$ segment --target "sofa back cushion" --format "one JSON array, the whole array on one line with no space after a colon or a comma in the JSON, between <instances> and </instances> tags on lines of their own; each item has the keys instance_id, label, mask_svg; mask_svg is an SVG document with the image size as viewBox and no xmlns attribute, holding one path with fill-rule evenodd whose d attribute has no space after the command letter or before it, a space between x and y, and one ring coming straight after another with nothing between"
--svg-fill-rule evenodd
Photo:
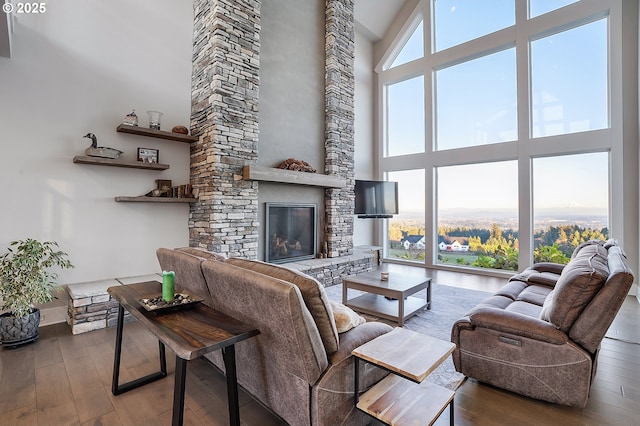
<instances>
[{"instance_id":1,"label":"sofa back cushion","mask_svg":"<svg viewBox=\"0 0 640 426\"><path fill-rule=\"evenodd\" d=\"M176 250L165 248L158 248L156 253L160 266L163 271L175 271L175 285L176 291L183 291L203 298L206 305L211 306L211 296L201 270L201 265L203 258Z\"/></svg>"},{"instance_id":2,"label":"sofa back cushion","mask_svg":"<svg viewBox=\"0 0 640 426\"><path fill-rule=\"evenodd\" d=\"M274 387L287 387L290 383L271 383L276 370L291 376L291 384L300 379L306 384L306 388L317 381L328 366L328 359L317 328L311 315L305 306L298 287L288 282L253 271L238 267L227 262L203 261L202 271L212 296L213 308L259 330L261 334L236 345L236 356L238 364L238 382L251 392L261 394L261 400L267 399L267 394L281 394L282 390L275 391Z\"/></svg>"},{"instance_id":3,"label":"sofa back cushion","mask_svg":"<svg viewBox=\"0 0 640 426\"><path fill-rule=\"evenodd\" d=\"M607 263L607 250L597 243L582 247L573 257L563 270L553 290L546 298L540 315L541 319L545 320L551 323L557 328L567 333L579 315L600 289L609 275Z\"/></svg>"},{"instance_id":4,"label":"sofa back cushion","mask_svg":"<svg viewBox=\"0 0 640 426\"><path fill-rule=\"evenodd\" d=\"M572 254L571 259L575 258L582 249L589 246L594 245L604 246L605 242L601 240L597 239L593 239L595 240L590 240L579 244L574 250ZM607 248L606 246L605 249Z\"/></svg>"},{"instance_id":5,"label":"sofa back cushion","mask_svg":"<svg viewBox=\"0 0 640 426\"><path fill-rule=\"evenodd\" d=\"M604 245L608 248L608 266L610 273L602 288L594 297L574 324L569 333L569 337L591 353L595 353L625 299L634 280L634 276L628 265L625 253L617 244Z\"/></svg>"},{"instance_id":6,"label":"sofa back cushion","mask_svg":"<svg viewBox=\"0 0 640 426\"><path fill-rule=\"evenodd\" d=\"M332 354L338 350L339 342L339 338L330 302L322 285L315 279L305 274L279 266L259 261L236 258L229 258L224 262L289 282L297 286L300 291L306 306L313 318L318 329L327 354Z\"/></svg>"},{"instance_id":7,"label":"sofa back cushion","mask_svg":"<svg viewBox=\"0 0 640 426\"><path fill-rule=\"evenodd\" d=\"M201 248L193 247L183 247L179 248L174 249L188 254L202 258L204 260L214 260L223 261L227 258L225 256L214 253Z\"/></svg>"}]
</instances>

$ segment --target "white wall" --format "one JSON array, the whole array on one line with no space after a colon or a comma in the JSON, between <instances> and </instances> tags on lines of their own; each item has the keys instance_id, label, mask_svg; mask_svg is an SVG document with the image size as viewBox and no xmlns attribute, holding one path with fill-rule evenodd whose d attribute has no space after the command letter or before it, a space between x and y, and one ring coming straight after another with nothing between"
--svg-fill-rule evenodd
<instances>
[{"instance_id":1,"label":"white wall","mask_svg":"<svg viewBox=\"0 0 640 426\"><path fill-rule=\"evenodd\" d=\"M379 175L379 165L378 156L382 151L377 141L381 140L381 136L377 134L381 126L378 117L378 112L380 95L377 93L378 77L374 69L400 30L419 2L419 0L406 0L392 21L383 38L372 42L365 32L356 32L355 57L355 172L356 179L383 179L384 176ZM378 219L356 219L354 221L354 246L363 245L383 245L386 220Z\"/></svg>"},{"instance_id":2,"label":"white wall","mask_svg":"<svg viewBox=\"0 0 640 426\"><path fill-rule=\"evenodd\" d=\"M379 177L375 175L376 161L374 145L374 126L373 121L375 109L374 95L373 52L373 43L356 31L354 74L355 78L354 121L354 129L355 149L354 153L355 167L355 179L373 180ZM353 240L354 246L363 245L376 245L375 233L379 219L361 219L355 218L354 223L354 233Z\"/></svg>"},{"instance_id":3,"label":"white wall","mask_svg":"<svg viewBox=\"0 0 640 426\"><path fill-rule=\"evenodd\" d=\"M187 223L189 208L187 204L165 205L150 203L115 203L114 195L141 195L155 187L155 179L171 179L175 185L189 182L189 144L116 133L115 128L134 107L144 127L149 123L145 111L155 109L164 112L161 129L168 130L178 124L189 126L193 11L191 2L164 0L97 0L91 1L57 0L47 3L46 13L38 15L21 15L16 18L11 59L0 57L0 124L3 132L0 141L0 174L5 193L0 224L0 251L15 239L32 238L58 241L77 268L60 273L60 284L136 275L158 271L155 248L188 245ZM124 160L135 161L137 147L158 148L161 162L172 167L164 172L74 164L71 158L83 154L90 141L81 137L88 132L96 133L99 144L124 150Z\"/></svg>"}]
</instances>

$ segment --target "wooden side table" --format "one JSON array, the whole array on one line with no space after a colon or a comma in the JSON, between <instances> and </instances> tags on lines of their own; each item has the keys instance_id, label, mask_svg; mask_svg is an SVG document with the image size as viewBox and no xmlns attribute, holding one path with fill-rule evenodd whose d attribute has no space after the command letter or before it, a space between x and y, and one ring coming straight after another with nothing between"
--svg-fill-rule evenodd
<instances>
[{"instance_id":1,"label":"wooden side table","mask_svg":"<svg viewBox=\"0 0 640 426\"><path fill-rule=\"evenodd\" d=\"M154 281L126 285L108 287L109 294L119 302L118 316L112 385L112 394L118 395L157 380L166 376L165 344L176 353L176 359L172 425L182 425L183 419L187 361L201 356L216 349L222 350L225 365L229 408L230 425L240 425L234 344L259 334L259 331L201 303L191 307L165 312L149 312L139 304L138 300L161 294L161 283ZM125 309L159 339L160 371L124 384L119 384L119 376L124 316Z\"/></svg>"},{"instance_id":2,"label":"wooden side table","mask_svg":"<svg viewBox=\"0 0 640 426\"><path fill-rule=\"evenodd\" d=\"M454 402L455 392L432 383L422 381L433 371L455 350L455 344L401 328L396 328L390 332L380 336L353 350L355 365L355 376L354 400L357 408L389 425L418 424L432 425L449 404L450 410L450 424L454 426ZM392 373L359 397L359 359L374 364Z\"/></svg>"}]
</instances>

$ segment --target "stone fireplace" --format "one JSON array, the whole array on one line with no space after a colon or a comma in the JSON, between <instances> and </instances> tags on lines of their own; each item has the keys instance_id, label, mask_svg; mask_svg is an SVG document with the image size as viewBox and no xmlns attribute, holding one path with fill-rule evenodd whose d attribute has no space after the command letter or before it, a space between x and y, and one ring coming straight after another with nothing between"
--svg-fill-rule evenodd
<instances>
[{"instance_id":1,"label":"stone fireplace","mask_svg":"<svg viewBox=\"0 0 640 426\"><path fill-rule=\"evenodd\" d=\"M317 245L317 216L315 204L267 203L265 218L265 261L272 263L282 263L315 258Z\"/></svg>"},{"instance_id":2,"label":"stone fireplace","mask_svg":"<svg viewBox=\"0 0 640 426\"><path fill-rule=\"evenodd\" d=\"M243 166L259 164L259 109L261 30L261 0L194 0L194 37L191 130L200 140L191 147L191 183L199 195L199 203L192 203L189 220L190 244L230 256L258 259L259 245L264 243L264 226L260 224L259 181L243 178ZM324 165L317 165L323 175L338 177L345 181L343 187L324 187L324 204L319 210L322 214L319 224L317 245L326 249L326 258L343 258L353 255L354 159L354 48L353 0L325 0L324 133Z\"/></svg>"}]
</instances>

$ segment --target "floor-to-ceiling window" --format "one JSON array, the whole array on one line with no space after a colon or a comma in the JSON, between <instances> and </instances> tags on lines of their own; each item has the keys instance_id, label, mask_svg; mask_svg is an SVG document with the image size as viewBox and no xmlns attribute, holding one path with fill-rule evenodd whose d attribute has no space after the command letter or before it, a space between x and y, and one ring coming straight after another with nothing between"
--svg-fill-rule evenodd
<instances>
[{"instance_id":1,"label":"floor-to-ceiling window","mask_svg":"<svg viewBox=\"0 0 640 426\"><path fill-rule=\"evenodd\" d=\"M437 212L437 263L485 268L518 270L518 206L517 161L505 161L436 167L436 191L438 195Z\"/></svg>"},{"instance_id":2,"label":"floor-to-ceiling window","mask_svg":"<svg viewBox=\"0 0 640 426\"><path fill-rule=\"evenodd\" d=\"M538 262L549 261L557 263L566 263L577 246L585 240L597 239L606 240L608 236L608 227L609 219L607 202L609 197L608 176L609 154L606 152L534 158L532 162L533 189L532 193L533 217L534 261Z\"/></svg>"},{"instance_id":3,"label":"floor-to-ceiling window","mask_svg":"<svg viewBox=\"0 0 640 426\"><path fill-rule=\"evenodd\" d=\"M413 262L425 262L425 248L427 243L425 239L425 224L424 217L425 195L425 169L419 169L411 170L393 171L387 173L386 180L398 183L398 196L399 214L388 220L387 239L387 257Z\"/></svg>"},{"instance_id":4,"label":"floor-to-ceiling window","mask_svg":"<svg viewBox=\"0 0 640 426\"><path fill-rule=\"evenodd\" d=\"M611 199L622 199L623 172L614 166L623 164L623 133L621 115L623 93L615 79L622 75L621 32L622 1L607 0L597 1L545 0L497 0L489 3L470 0L422 0L378 65L380 97L380 175L399 184L401 213L386 223L385 257L389 259L437 265L487 269L518 270L534 261L566 261L577 244L593 238L607 239L612 228L624 233L624 223Z\"/></svg>"}]
</instances>

